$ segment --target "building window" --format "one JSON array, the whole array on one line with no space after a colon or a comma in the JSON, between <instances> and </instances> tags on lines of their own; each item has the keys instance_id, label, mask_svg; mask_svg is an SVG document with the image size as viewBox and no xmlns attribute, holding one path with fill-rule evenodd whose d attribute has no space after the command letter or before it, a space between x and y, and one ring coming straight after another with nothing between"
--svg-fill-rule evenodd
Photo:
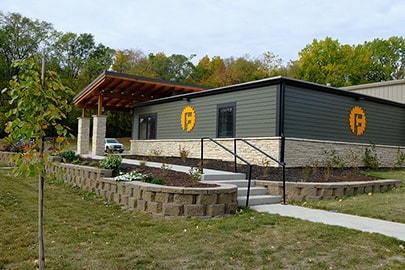
<instances>
[{"instance_id":1,"label":"building window","mask_svg":"<svg viewBox=\"0 0 405 270\"><path fill-rule=\"evenodd\" d=\"M217 107L217 137L220 138L231 138L235 136L235 127L236 103L234 102L232 103L219 104Z\"/></svg>"},{"instance_id":2,"label":"building window","mask_svg":"<svg viewBox=\"0 0 405 270\"><path fill-rule=\"evenodd\" d=\"M143 140L156 139L157 119L157 114L151 114L149 115L143 115L139 116L139 132L138 139Z\"/></svg>"}]
</instances>

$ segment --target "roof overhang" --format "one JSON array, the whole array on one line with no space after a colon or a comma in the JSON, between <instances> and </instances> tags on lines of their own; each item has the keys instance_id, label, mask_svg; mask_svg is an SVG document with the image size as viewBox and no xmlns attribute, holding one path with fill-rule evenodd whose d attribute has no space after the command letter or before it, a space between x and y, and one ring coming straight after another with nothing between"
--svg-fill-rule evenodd
<instances>
[{"instance_id":1,"label":"roof overhang","mask_svg":"<svg viewBox=\"0 0 405 270\"><path fill-rule=\"evenodd\" d=\"M207 87L162 80L113 72L109 71L105 71L73 98L74 104L80 108L85 109L97 109L100 113L101 109L108 111L130 111L132 106L146 101L182 94L197 92L207 89Z\"/></svg>"}]
</instances>

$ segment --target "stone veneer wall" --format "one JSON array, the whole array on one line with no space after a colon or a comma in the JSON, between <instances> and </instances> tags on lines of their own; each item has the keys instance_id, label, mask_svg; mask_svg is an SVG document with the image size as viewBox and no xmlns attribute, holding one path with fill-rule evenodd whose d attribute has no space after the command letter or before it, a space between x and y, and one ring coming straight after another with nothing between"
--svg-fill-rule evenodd
<instances>
[{"instance_id":1,"label":"stone veneer wall","mask_svg":"<svg viewBox=\"0 0 405 270\"><path fill-rule=\"evenodd\" d=\"M151 156L167 156L180 157L182 151L186 151L189 158L201 158L201 139L196 139L182 140L131 140L131 146L130 153L134 155ZM267 159L262 155L246 144L238 140L237 145L237 154L250 163L265 166L277 166L277 163ZM267 138L248 138L247 140L254 145L276 159L279 159L279 147L280 139L277 137ZM234 159L233 155L229 153L214 143L208 140L204 140L204 159L221 159L227 161L233 161ZM232 151L234 147L234 139L214 139L216 140Z\"/></svg>"},{"instance_id":2,"label":"stone veneer wall","mask_svg":"<svg viewBox=\"0 0 405 270\"><path fill-rule=\"evenodd\" d=\"M176 187L157 185L135 181L131 182L118 182L111 178L112 171L94 167L54 162L46 166L46 173L61 179L66 183L77 186L86 191L90 192L94 192L110 201L113 201L120 205L156 215L180 217L209 217L222 216L230 214L237 209L237 187L233 185L219 185L218 187L202 188L194 188ZM9 164L10 158L16 153L4 152L0 152L0 162L4 164Z\"/></svg>"},{"instance_id":3,"label":"stone veneer wall","mask_svg":"<svg viewBox=\"0 0 405 270\"><path fill-rule=\"evenodd\" d=\"M353 182L334 182L322 183L300 182L286 182L286 201L316 201L324 199L333 199L360 194L364 194L380 192L384 192L400 186L403 182L399 180L379 180L375 181ZM278 181L262 181L258 180L255 185L259 186L266 187L269 195L283 195L283 183Z\"/></svg>"},{"instance_id":4,"label":"stone veneer wall","mask_svg":"<svg viewBox=\"0 0 405 270\"><path fill-rule=\"evenodd\" d=\"M364 167L365 148L372 149L372 144L367 144L314 140L294 138L286 138L285 145L285 162L288 167L323 167L334 158L337 159L347 167ZM187 151L189 158L200 158L201 154L201 140L195 139L193 140L131 140L131 154L135 155L150 156L169 156L180 157L180 151ZM405 151L405 147L379 145L375 145L375 149L378 159L380 167L394 167L398 160L398 148L403 154ZM276 163L266 158L262 155L242 142L237 141L237 154L251 163L260 166L278 166ZM281 139L277 137L245 138L251 143L276 159L280 158ZM233 161L233 156L210 141L204 140L204 158L209 159L221 159L227 161ZM233 139L219 139L217 140L228 148L233 151Z\"/></svg>"},{"instance_id":5,"label":"stone veneer wall","mask_svg":"<svg viewBox=\"0 0 405 270\"><path fill-rule=\"evenodd\" d=\"M366 149L372 150L373 146L370 144L365 144L342 142L301 139L295 138L287 138L285 146L285 161L288 167L302 167L307 166L312 167L319 166L323 167L333 159L339 159L341 163L344 163L346 167L364 167L364 159ZM375 145L375 152L371 152L371 155L377 154L379 167L386 167L390 168L395 166L398 160L398 148L403 154L405 151L405 147L379 145Z\"/></svg>"}]
</instances>

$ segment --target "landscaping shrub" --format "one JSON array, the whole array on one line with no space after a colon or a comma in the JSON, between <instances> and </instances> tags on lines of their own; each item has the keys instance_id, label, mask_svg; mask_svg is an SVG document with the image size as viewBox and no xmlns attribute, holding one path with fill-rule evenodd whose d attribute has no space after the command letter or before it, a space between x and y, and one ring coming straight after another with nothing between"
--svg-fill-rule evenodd
<instances>
[{"instance_id":1,"label":"landscaping shrub","mask_svg":"<svg viewBox=\"0 0 405 270\"><path fill-rule=\"evenodd\" d=\"M64 151L58 154L61 158L64 163L76 163L81 160L81 156L76 154L73 150L67 150L69 151Z\"/></svg>"},{"instance_id":2,"label":"landscaping shrub","mask_svg":"<svg viewBox=\"0 0 405 270\"><path fill-rule=\"evenodd\" d=\"M108 155L107 157L99 161L99 167L100 167L104 169L111 169L113 174L114 175L118 175L122 161L122 157L117 155Z\"/></svg>"}]
</instances>

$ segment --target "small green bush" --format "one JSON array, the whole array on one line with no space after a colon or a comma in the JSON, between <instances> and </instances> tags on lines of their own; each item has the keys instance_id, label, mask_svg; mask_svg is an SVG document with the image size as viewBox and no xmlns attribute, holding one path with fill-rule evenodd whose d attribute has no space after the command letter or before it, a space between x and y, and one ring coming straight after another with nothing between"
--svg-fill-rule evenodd
<instances>
[{"instance_id":1,"label":"small green bush","mask_svg":"<svg viewBox=\"0 0 405 270\"><path fill-rule=\"evenodd\" d=\"M62 162L67 163L79 163L81 159L81 156L76 154L73 150L67 150L69 151L64 151L58 154L58 156L60 156L62 160Z\"/></svg>"},{"instance_id":2,"label":"small green bush","mask_svg":"<svg viewBox=\"0 0 405 270\"><path fill-rule=\"evenodd\" d=\"M118 175L118 173L119 173L122 161L122 157L117 155L108 155L107 157L99 161L99 167L105 169L111 169L113 173L113 175Z\"/></svg>"},{"instance_id":3,"label":"small green bush","mask_svg":"<svg viewBox=\"0 0 405 270\"><path fill-rule=\"evenodd\" d=\"M378 169L379 167L379 161L376 149L376 147L373 143L371 146L371 148L366 148L365 151L364 157L363 159L365 167L373 169Z\"/></svg>"}]
</instances>

